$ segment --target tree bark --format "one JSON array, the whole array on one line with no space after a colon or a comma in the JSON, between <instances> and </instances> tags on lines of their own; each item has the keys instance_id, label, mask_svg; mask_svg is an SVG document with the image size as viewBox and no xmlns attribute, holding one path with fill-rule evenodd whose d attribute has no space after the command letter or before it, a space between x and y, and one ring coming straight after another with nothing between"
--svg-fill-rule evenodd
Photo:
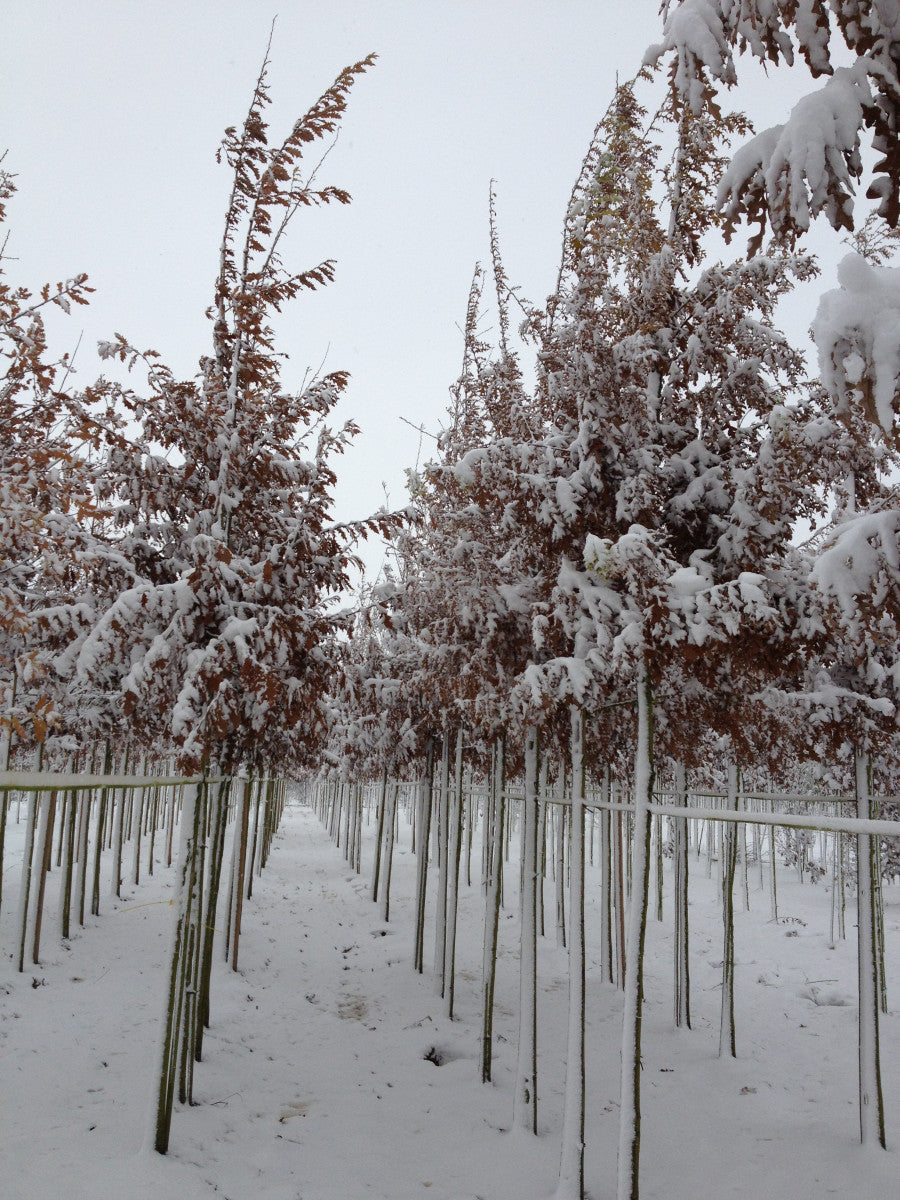
<instances>
[{"instance_id":1,"label":"tree bark","mask_svg":"<svg viewBox=\"0 0 900 1200\"><path fill-rule=\"evenodd\" d=\"M674 1018L676 1027L691 1027L690 1001L689 933L688 885L689 875L688 818L675 817L674 822L674 905L675 927L674 962ZM675 769L676 802L682 806L686 805L687 797L684 765L678 763Z\"/></svg>"},{"instance_id":2,"label":"tree bark","mask_svg":"<svg viewBox=\"0 0 900 1200\"><path fill-rule=\"evenodd\" d=\"M585 967L584 914L584 792L583 715L580 709L571 708L570 756L572 780L569 855L569 923L568 927L569 995L566 1077L560 1173L555 1200L583 1200L584 1190L585 1078Z\"/></svg>"},{"instance_id":3,"label":"tree bark","mask_svg":"<svg viewBox=\"0 0 900 1200\"><path fill-rule=\"evenodd\" d=\"M720 1023L719 1055L736 1057L736 1038L734 1008L734 884L736 871L738 830L736 823L724 822L721 837L723 930L724 934ZM739 804L739 773L736 765L730 764L728 770L728 811L737 812Z\"/></svg>"},{"instance_id":4,"label":"tree bark","mask_svg":"<svg viewBox=\"0 0 900 1200\"><path fill-rule=\"evenodd\" d=\"M378 802L376 835L374 851L372 885L372 902L377 902L379 889L382 852L382 846L384 834L385 810L387 802L388 776L388 769L385 765L382 770L381 788Z\"/></svg>"},{"instance_id":5,"label":"tree bark","mask_svg":"<svg viewBox=\"0 0 900 1200\"><path fill-rule=\"evenodd\" d=\"M449 823L447 896L446 911L446 929L444 964L444 1009L446 1017L452 1020L455 991L455 963L459 884L462 842L463 814L463 732L461 727L457 732L456 740L453 790L448 810Z\"/></svg>"},{"instance_id":6,"label":"tree bark","mask_svg":"<svg viewBox=\"0 0 900 1200\"><path fill-rule=\"evenodd\" d=\"M414 970L421 974L424 968L424 937L426 896L433 796L434 756L434 741L430 736L427 743L425 777L420 783L419 799L420 805L419 817L417 824L416 910L414 952Z\"/></svg>"},{"instance_id":7,"label":"tree bark","mask_svg":"<svg viewBox=\"0 0 900 1200\"><path fill-rule=\"evenodd\" d=\"M482 1082L490 1082L492 1077L493 1016L501 885L503 862L503 836L505 797L505 736L497 739L486 807L487 876L486 880L482 994L483 1000L482 1045Z\"/></svg>"},{"instance_id":8,"label":"tree bark","mask_svg":"<svg viewBox=\"0 0 900 1200\"><path fill-rule=\"evenodd\" d=\"M877 1143L886 1149L886 1143L879 1042L879 968L875 930L876 917L874 879L879 866L875 860L872 834L857 834L858 969L859 983L859 1033L858 1037L860 1137L862 1145ZM857 751L855 764L857 817L864 820L872 819L872 808L868 777L868 764L864 755Z\"/></svg>"},{"instance_id":9,"label":"tree bark","mask_svg":"<svg viewBox=\"0 0 900 1200\"><path fill-rule=\"evenodd\" d=\"M249 826L249 813L252 782L249 778L243 780L242 795L239 816L236 824L233 857L233 887L231 913L231 964L233 972L238 970L238 956L242 917L244 884Z\"/></svg>"},{"instance_id":10,"label":"tree bark","mask_svg":"<svg viewBox=\"0 0 900 1200\"><path fill-rule=\"evenodd\" d=\"M654 769L653 758L653 722L652 689L649 667L645 662L638 679L638 732L634 779L634 820L631 875L632 882L626 950L621 1062L620 1124L619 1135L617 1200L639 1200L639 1164L641 1129L640 1087L643 989L643 961L649 891L650 841L649 805L652 799Z\"/></svg>"},{"instance_id":11,"label":"tree bark","mask_svg":"<svg viewBox=\"0 0 900 1200\"><path fill-rule=\"evenodd\" d=\"M196 822L198 810L196 785L191 785L186 789L182 817L181 845L178 888L174 900L176 912L173 932L160 1054L154 1136L154 1147L161 1155L168 1152L182 1014L188 924L190 916L190 877L192 868L193 850L192 842L197 835Z\"/></svg>"},{"instance_id":12,"label":"tree bark","mask_svg":"<svg viewBox=\"0 0 900 1200\"><path fill-rule=\"evenodd\" d=\"M443 998L446 936L446 921L448 853L449 776L450 770L449 756L450 730L445 730L443 736L440 781L436 817L435 839L438 868L438 881L435 914L434 991Z\"/></svg>"},{"instance_id":13,"label":"tree bark","mask_svg":"<svg viewBox=\"0 0 900 1200\"><path fill-rule=\"evenodd\" d=\"M204 1029L210 1026L210 994L216 918L227 826L230 780L224 779L219 782L212 820L212 840L209 858L209 874L206 913L202 931L202 947L198 991L198 1015L194 1049L195 1061L201 1061Z\"/></svg>"},{"instance_id":14,"label":"tree bark","mask_svg":"<svg viewBox=\"0 0 900 1200\"><path fill-rule=\"evenodd\" d=\"M52 858L52 841L55 818L57 792L55 790L44 794L46 798L42 801L37 842L34 857L38 872L37 885L34 897L34 910L32 920L32 963L38 966L46 882L46 878L50 871Z\"/></svg>"},{"instance_id":15,"label":"tree bark","mask_svg":"<svg viewBox=\"0 0 900 1200\"><path fill-rule=\"evenodd\" d=\"M520 969L519 1030L514 1116L514 1125L537 1134L537 1060L536 963L537 873L538 869L537 840L539 745L537 727L531 726L526 730L525 759L525 792L523 805L522 868L522 887L520 905L521 940Z\"/></svg>"}]
</instances>

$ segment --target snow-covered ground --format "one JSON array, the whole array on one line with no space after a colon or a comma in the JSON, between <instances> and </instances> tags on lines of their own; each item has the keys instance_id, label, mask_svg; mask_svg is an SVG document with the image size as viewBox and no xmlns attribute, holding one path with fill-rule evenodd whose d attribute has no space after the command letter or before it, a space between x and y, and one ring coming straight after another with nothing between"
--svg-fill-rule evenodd
<instances>
[{"instance_id":1,"label":"snow-covered ground","mask_svg":"<svg viewBox=\"0 0 900 1200\"><path fill-rule=\"evenodd\" d=\"M547 884L548 935L539 946L539 1138L510 1132L515 1061L517 978L516 867L508 868L497 985L495 1083L479 1083L481 899L475 850L472 888L462 888L457 957L456 1021L446 1021L429 977L411 971L414 868L406 827L395 855L390 925L384 925L368 895L373 827L365 832L362 877L351 872L310 809L289 806L269 862L245 911L239 975L219 964L213 986L213 1023L195 1079L196 1108L175 1111L170 1154L165 1159L147 1148L175 871L161 870L115 902L105 893L102 914L62 947L53 926L51 891L42 965L18 975L12 959L16 864L23 826L10 821L0 938L0 1199L5 1200L148 1200L166 1197L253 1200L540 1200L553 1195L557 1176L564 1068L567 962L552 930L552 883ZM859 1147L856 1101L856 975L853 900L848 900L847 941L828 945L830 895L825 885L801 885L787 868L779 875L779 923L771 921L769 900L751 874L750 912L736 902L737 1060L717 1059L722 915L703 862L697 862L691 880L693 1032L672 1028L671 907L648 931L643 1080L642 1197L646 1200L821 1200L896 1200L900 1195L900 1019L892 1013L882 1019L882 1052L889 1151ZM614 1195L621 993L598 981L596 913L588 927L588 1090L586 1179L592 1200ZM900 1011L900 891L885 895L889 1003ZM598 892L596 868L588 868L588 898Z\"/></svg>"}]
</instances>

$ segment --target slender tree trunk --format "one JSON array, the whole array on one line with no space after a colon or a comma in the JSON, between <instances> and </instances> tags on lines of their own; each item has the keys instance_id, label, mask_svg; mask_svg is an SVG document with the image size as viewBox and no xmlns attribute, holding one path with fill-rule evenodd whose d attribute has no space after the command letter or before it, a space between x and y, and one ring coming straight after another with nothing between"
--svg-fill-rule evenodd
<instances>
[{"instance_id":1,"label":"slender tree trunk","mask_svg":"<svg viewBox=\"0 0 900 1200\"><path fill-rule=\"evenodd\" d=\"M31 888L33 875L35 832L39 793L30 791L28 798L24 848L23 852L19 907L17 923L19 933L18 960L18 971L23 973L28 934Z\"/></svg>"},{"instance_id":2,"label":"slender tree trunk","mask_svg":"<svg viewBox=\"0 0 900 1200\"><path fill-rule=\"evenodd\" d=\"M111 882L111 894L121 899L122 867L125 811L127 800L127 793L125 789L115 789L113 793L113 808L114 812L113 823L113 868ZM126 775L129 768L129 753L126 749L122 763L122 774Z\"/></svg>"},{"instance_id":3,"label":"slender tree trunk","mask_svg":"<svg viewBox=\"0 0 900 1200\"><path fill-rule=\"evenodd\" d=\"M202 1060L203 1033L210 1023L210 994L216 918L226 835L228 815L230 780L222 779L218 786L212 821L212 839L209 860L208 898L202 932L202 951L198 992L198 1016L194 1050L194 1056L197 1062Z\"/></svg>"},{"instance_id":4,"label":"slender tree trunk","mask_svg":"<svg viewBox=\"0 0 900 1200\"><path fill-rule=\"evenodd\" d=\"M198 810L196 785L189 785L185 790L182 824L178 888L174 900L176 912L172 940L168 985L164 1013L154 1131L154 1146L157 1152L164 1154L168 1151L177 1069L177 1063L182 1013L188 927L190 916L190 880L193 856L192 842L198 835L197 820Z\"/></svg>"},{"instance_id":5,"label":"slender tree trunk","mask_svg":"<svg viewBox=\"0 0 900 1200\"><path fill-rule=\"evenodd\" d=\"M603 982L615 983L615 965L616 959L614 950L615 932L614 907L614 860L612 838L612 812L606 808L601 808L599 815L600 837L600 972ZM609 766L603 768L601 795L603 804L609 804L611 800L611 776Z\"/></svg>"},{"instance_id":6,"label":"slender tree trunk","mask_svg":"<svg viewBox=\"0 0 900 1200\"><path fill-rule=\"evenodd\" d=\"M224 961L229 963L230 957L232 934L232 926L235 898L235 879L237 866L235 839L238 835L236 831L240 823L240 815L232 799L235 789L236 777L232 777L229 786L229 809L234 808L237 824L232 843L232 851L230 858L227 897L227 906L224 930L225 935L224 940L223 953ZM244 780L240 780L242 793L243 793Z\"/></svg>"},{"instance_id":7,"label":"slender tree trunk","mask_svg":"<svg viewBox=\"0 0 900 1200\"><path fill-rule=\"evenodd\" d=\"M547 789L548 759L543 755L540 762L536 822L536 837L537 841L536 858L536 936L541 937L545 935L544 918L544 883L546 872L546 845Z\"/></svg>"},{"instance_id":8,"label":"slender tree trunk","mask_svg":"<svg viewBox=\"0 0 900 1200\"><path fill-rule=\"evenodd\" d=\"M9 791L4 788L0 793L0 912L2 912L3 878L3 862L5 842L5 833L9 809ZM8 744L9 734L7 734L7 746Z\"/></svg>"},{"instance_id":9,"label":"slender tree trunk","mask_svg":"<svg viewBox=\"0 0 900 1200\"><path fill-rule=\"evenodd\" d=\"M485 806L490 808L490 818L486 825L486 835L488 842L488 867L486 885L483 965L482 1081L486 1083L492 1079L493 1016L501 885L503 862L503 838L505 795L505 736L498 739L496 744L488 800Z\"/></svg>"},{"instance_id":10,"label":"slender tree trunk","mask_svg":"<svg viewBox=\"0 0 900 1200\"><path fill-rule=\"evenodd\" d=\"M493 819L494 776L496 769L496 758L497 748L495 743L491 749L491 761L486 786L486 799L481 815L482 828L481 867L481 881L482 889L486 895L488 889L491 871L490 858L491 823Z\"/></svg>"},{"instance_id":11,"label":"slender tree trunk","mask_svg":"<svg viewBox=\"0 0 900 1200\"><path fill-rule=\"evenodd\" d=\"M631 870L632 884L626 953L621 1061L620 1127L619 1136L617 1200L639 1200L639 1163L641 1128L640 1086L643 989L643 961L649 891L650 843L649 805L652 799L654 767L653 762L653 722L652 689L649 666L645 662L638 679L638 730L634 780L634 821Z\"/></svg>"},{"instance_id":12,"label":"slender tree trunk","mask_svg":"<svg viewBox=\"0 0 900 1200\"><path fill-rule=\"evenodd\" d=\"M185 961L184 1011L181 1034L179 1081L179 1103L193 1104L193 1078L198 1020L198 995L201 959L202 929L204 921L204 871L209 789L205 778L198 788L191 851L189 914L187 925L188 932Z\"/></svg>"},{"instance_id":13,"label":"slender tree trunk","mask_svg":"<svg viewBox=\"0 0 900 1200\"><path fill-rule=\"evenodd\" d=\"M387 923L390 918L390 893L392 870L394 839L397 811L397 806L400 784L395 781L388 790L389 798L388 810L385 818L384 874L383 920Z\"/></svg>"},{"instance_id":14,"label":"slender tree trunk","mask_svg":"<svg viewBox=\"0 0 900 1200\"><path fill-rule=\"evenodd\" d=\"M161 801L161 789L158 785L153 787L149 818L149 823L146 872L152 877L154 869L154 859L157 825L158 827Z\"/></svg>"},{"instance_id":15,"label":"slender tree trunk","mask_svg":"<svg viewBox=\"0 0 900 1200\"><path fill-rule=\"evenodd\" d=\"M42 802L40 824L35 859L38 869L38 876L34 907L33 926L32 962L38 966L40 959L40 943L42 927L44 902L47 876L50 872L52 860L52 842L55 819L57 792L53 790L46 794L46 799Z\"/></svg>"},{"instance_id":16,"label":"slender tree trunk","mask_svg":"<svg viewBox=\"0 0 900 1200\"><path fill-rule=\"evenodd\" d=\"M104 786L100 790L100 794L98 806L92 877L92 900L91 911L92 915L100 915L100 885L102 854L104 845L110 789ZM103 773L105 777L111 773L112 759L112 753L109 739L107 739L104 752Z\"/></svg>"},{"instance_id":17,"label":"slender tree trunk","mask_svg":"<svg viewBox=\"0 0 900 1200\"><path fill-rule=\"evenodd\" d=\"M244 880L246 864L249 826L249 813L252 782L248 777L243 783L239 817L236 825L234 842L233 897L231 909L231 964L233 972L238 970L238 956L243 904Z\"/></svg>"},{"instance_id":18,"label":"slender tree trunk","mask_svg":"<svg viewBox=\"0 0 900 1200\"><path fill-rule=\"evenodd\" d=\"M561 763L557 778L556 797L558 802L553 808L554 846L554 864L556 911L556 936L557 948L566 949L566 910L565 895L566 833L567 829L566 810L564 805L566 773Z\"/></svg>"},{"instance_id":19,"label":"slender tree trunk","mask_svg":"<svg viewBox=\"0 0 900 1200\"><path fill-rule=\"evenodd\" d=\"M60 933L63 939L68 939L70 935L71 911L75 871L77 820L79 805L78 800L79 794L77 790L71 789L67 792L68 800L61 825L61 833L64 833L59 902Z\"/></svg>"},{"instance_id":20,"label":"slender tree trunk","mask_svg":"<svg viewBox=\"0 0 900 1200\"><path fill-rule=\"evenodd\" d=\"M831 849L831 891L829 937L829 949L835 949L837 941L838 892L843 886L838 864L841 838L839 834L833 834Z\"/></svg>"},{"instance_id":21,"label":"slender tree trunk","mask_svg":"<svg viewBox=\"0 0 900 1200\"><path fill-rule=\"evenodd\" d=\"M455 756L454 781L448 812L449 822L447 899L446 908L446 926L444 973L444 1013L452 1021L455 990L455 958L460 867L461 859L463 819L463 729L457 729Z\"/></svg>"},{"instance_id":22,"label":"slender tree trunk","mask_svg":"<svg viewBox=\"0 0 900 1200\"><path fill-rule=\"evenodd\" d=\"M361 854L363 819L363 798L364 784L357 784L354 793L354 818L353 822L354 828L352 863L355 874L361 874Z\"/></svg>"},{"instance_id":23,"label":"slender tree trunk","mask_svg":"<svg viewBox=\"0 0 900 1200\"><path fill-rule=\"evenodd\" d=\"M625 822L625 814L619 810L615 815L615 863L616 867L615 890L616 943L617 951L617 975L619 987L624 989L626 968L626 930L625 923L626 901L625 874L624 860L626 851L624 832ZM617 789L616 798L620 798L620 793Z\"/></svg>"},{"instance_id":24,"label":"slender tree trunk","mask_svg":"<svg viewBox=\"0 0 900 1200\"><path fill-rule=\"evenodd\" d=\"M86 789L83 795L79 809L78 849L78 858L75 888L78 899L78 917L79 925L83 928L85 921L86 887L89 846L91 808L93 799L93 793L91 789Z\"/></svg>"},{"instance_id":25,"label":"slender tree trunk","mask_svg":"<svg viewBox=\"0 0 900 1200\"><path fill-rule=\"evenodd\" d=\"M343 837L344 857L349 862L351 857L350 836L350 824L352 807L353 791L352 786L348 781L343 785L342 790L345 796L344 805L344 816L343 820L344 828Z\"/></svg>"},{"instance_id":26,"label":"slender tree trunk","mask_svg":"<svg viewBox=\"0 0 900 1200\"><path fill-rule=\"evenodd\" d=\"M450 763L449 749L451 732L445 729L443 738L440 785L438 798L436 831L438 870L438 888L436 900L435 922L434 993L443 997L446 937L446 914L448 883L448 825L449 821Z\"/></svg>"},{"instance_id":27,"label":"slender tree trunk","mask_svg":"<svg viewBox=\"0 0 900 1200\"><path fill-rule=\"evenodd\" d=\"M263 789L261 824L259 841L256 858L256 874L260 877L266 864L271 843L275 829L277 806L277 781L270 777L266 777L264 782Z\"/></svg>"},{"instance_id":28,"label":"slender tree trunk","mask_svg":"<svg viewBox=\"0 0 900 1200\"><path fill-rule=\"evenodd\" d=\"M340 798L340 786L338 781L334 780L326 784L326 801L328 805L328 814L327 826L330 837L337 845L339 838Z\"/></svg>"},{"instance_id":29,"label":"slender tree trunk","mask_svg":"<svg viewBox=\"0 0 900 1200\"><path fill-rule=\"evenodd\" d=\"M655 845L655 853L654 857L655 863L656 897L656 916L657 922L663 922L664 910L663 904L664 898L664 839L663 820L661 815L656 814L651 821L653 830L652 839Z\"/></svg>"},{"instance_id":30,"label":"slender tree trunk","mask_svg":"<svg viewBox=\"0 0 900 1200\"><path fill-rule=\"evenodd\" d=\"M178 810L181 802L181 786L173 788L170 792L167 819L167 842L166 857L167 867L171 867L173 859L174 847L174 835Z\"/></svg>"},{"instance_id":31,"label":"slender tree trunk","mask_svg":"<svg viewBox=\"0 0 900 1200\"><path fill-rule=\"evenodd\" d=\"M881 839L879 835L872 835L872 859L875 866L873 879L874 897L874 928L876 955L876 964L878 972L878 987L880 1011L884 1014L888 1014L887 990L885 964L883 877L880 866L881 862ZM873 809L873 818L880 818L880 812Z\"/></svg>"},{"instance_id":32,"label":"slender tree trunk","mask_svg":"<svg viewBox=\"0 0 900 1200\"><path fill-rule=\"evenodd\" d=\"M472 784L472 773L470 768L468 772L468 785L465 789L465 793L468 797L468 804L463 806L463 811L466 818L466 881L467 887L471 888L471 863L474 827L478 813L477 805Z\"/></svg>"},{"instance_id":33,"label":"slender tree trunk","mask_svg":"<svg viewBox=\"0 0 900 1200\"><path fill-rule=\"evenodd\" d=\"M59 832L57 836L56 865L57 869L61 868L63 864L63 852L67 825L69 790L63 790L61 794L61 799L57 801L57 806L59 813ZM69 768L74 773L74 769Z\"/></svg>"},{"instance_id":34,"label":"slender tree trunk","mask_svg":"<svg viewBox=\"0 0 900 1200\"><path fill-rule=\"evenodd\" d=\"M514 1111L514 1125L537 1134L537 1095L536 928L537 906L536 900L538 860L537 853L537 823L539 760L538 730L532 726L526 730L525 758L525 791L523 807L521 921L519 1033Z\"/></svg>"},{"instance_id":35,"label":"slender tree trunk","mask_svg":"<svg viewBox=\"0 0 900 1200\"><path fill-rule=\"evenodd\" d=\"M426 895L433 795L434 757L434 741L430 736L427 741L425 778L421 781L419 793L420 811L417 827L416 915L415 924L414 968L420 975L423 971Z\"/></svg>"},{"instance_id":36,"label":"slender tree trunk","mask_svg":"<svg viewBox=\"0 0 900 1200\"><path fill-rule=\"evenodd\" d=\"M145 805L147 801L147 789L139 788L135 797L136 811L136 829L134 835L133 876L134 885L138 886L140 882L140 855L141 855ZM146 773L146 763L143 771Z\"/></svg>"},{"instance_id":37,"label":"slender tree trunk","mask_svg":"<svg viewBox=\"0 0 900 1200\"><path fill-rule=\"evenodd\" d=\"M877 1143L886 1149L886 1141L880 1059L879 1030L879 968L875 930L876 921L874 880L879 867L874 857L874 838L869 834L857 834L858 969L859 983L859 1089L860 1139L863 1145ZM872 812L867 759L858 751L855 764L857 817L870 821Z\"/></svg>"},{"instance_id":38,"label":"slender tree trunk","mask_svg":"<svg viewBox=\"0 0 900 1200\"><path fill-rule=\"evenodd\" d=\"M674 909L675 917L674 972L675 981L674 994L674 1018L676 1027L691 1027L690 1002L689 933L688 887L689 877L688 818L675 817L674 822ZM685 807L687 800L686 779L683 765L679 763L675 769L676 803Z\"/></svg>"},{"instance_id":39,"label":"slender tree trunk","mask_svg":"<svg viewBox=\"0 0 900 1200\"><path fill-rule=\"evenodd\" d=\"M584 925L584 790L583 713L574 707L571 711L571 732L570 749L572 784L569 854L569 998L565 1093L560 1174L555 1200L583 1200L584 1192L585 1081L585 956Z\"/></svg>"},{"instance_id":40,"label":"slender tree trunk","mask_svg":"<svg viewBox=\"0 0 900 1200\"><path fill-rule=\"evenodd\" d=\"M10 768L12 739L13 735L12 724L12 715L15 704L17 685L17 673L13 671L11 687L9 714L9 723L4 733L0 762L4 772L8 772ZM0 794L0 911L2 911L3 868L6 824L9 810L9 793L5 788Z\"/></svg>"},{"instance_id":41,"label":"slender tree trunk","mask_svg":"<svg viewBox=\"0 0 900 1200\"><path fill-rule=\"evenodd\" d=\"M97 815L92 874L92 894L91 915L100 915L100 884L103 844L107 815L109 789L103 786L100 790L100 795L97 810Z\"/></svg>"},{"instance_id":42,"label":"slender tree trunk","mask_svg":"<svg viewBox=\"0 0 900 1200\"><path fill-rule=\"evenodd\" d=\"M723 823L721 845L722 867L722 898L724 934L720 1026L719 1055L736 1057L736 1041L734 1005L734 885L737 862L738 829L735 823ZM734 812L739 810L739 774L736 765L730 763L728 771L728 810Z\"/></svg>"},{"instance_id":43,"label":"slender tree trunk","mask_svg":"<svg viewBox=\"0 0 900 1200\"><path fill-rule=\"evenodd\" d=\"M249 850L246 869L247 885L246 899L251 899L259 833L260 812L262 797L263 780L261 776L255 782L254 813L252 843Z\"/></svg>"},{"instance_id":44,"label":"slender tree trunk","mask_svg":"<svg viewBox=\"0 0 900 1200\"><path fill-rule=\"evenodd\" d=\"M355 867L358 826L358 816L359 810L358 801L359 785L352 783L349 787L348 801L349 805L349 835L345 852L347 861L351 868Z\"/></svg>"},{"instance_id":45,"label":"slender tree trunk","mask_svg":"<svg viewBox=\"0 0 900 1200\"><path fill-rule=\"evenodd\" d=\"M382 770L381 785L377 811L377 824L374 853L372 883L372 902L377 902L378 898L382 852L382 847L384 836L385 812L387 802L388 780L388 769L385 765Z\"/></svg>"}]
</instances>

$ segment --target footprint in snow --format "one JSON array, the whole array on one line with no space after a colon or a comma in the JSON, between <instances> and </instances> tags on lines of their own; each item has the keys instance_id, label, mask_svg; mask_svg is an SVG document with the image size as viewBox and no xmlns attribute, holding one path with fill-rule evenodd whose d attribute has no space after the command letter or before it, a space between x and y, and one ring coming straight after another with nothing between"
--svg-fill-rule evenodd
<instances>
[{"instance_id":1,"label":"footprint in snow","mask_svg":"<svg viewBox=\"0 0 900 1200\"><path fill-rule=\"evenodd\" d=\"M844 993L832 988L822 988L817 985L811 985L799 993L802 998L810 1000L818 1007L842 1007L849 1006L853 1003L853 999L848 993Z\"/></svg>"}]
</instances>

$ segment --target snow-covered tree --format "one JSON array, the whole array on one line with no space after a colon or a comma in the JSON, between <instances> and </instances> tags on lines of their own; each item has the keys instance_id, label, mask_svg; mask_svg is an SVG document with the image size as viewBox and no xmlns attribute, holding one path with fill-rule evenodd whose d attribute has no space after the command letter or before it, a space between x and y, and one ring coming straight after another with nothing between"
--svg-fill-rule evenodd
<instances>
[{"instance_id":1,"label":"snow-covered tree","mask_svg":"<svg viewBox=\"0 0 900 1200\"><path fill-rule=\"evenodd\" d=\"M825 82L800 100L782 124L760 132L740 148L719 180L717 195L728 237L742 219L759 226L750 243L751 255L762 247L767 225L782 242L793 242L822 213L835 229L857 230L857 248L871 251L880 239L864 236L874 217L892 231L900 224L900 60L897 37L898 10L895 0L805 0L790 5L726 0L666 0L662 41L647 51L646 62L657 63L669 57L671 88L696 113L717 107L717 86L733 87L738 81L736 54L749 53L762 63L793 65L799 54L814 78ZM900 424L900 375L895 336L898 301L897 271L852 255L840 265L839 288L823 297L812 331L819 350L823 383L845 401L848 389L856 390L868 416L896 446ZM867 221L859 222L854 200L859 183L868 177L866 196L877 203ZM863 151L863 130L878 158L871 167Z\"/></svg>"},{"instance_id":2,"label":"snow-covered tree","mask_svg":"<svg viewBox=\"0 0 900 1200\"><path fill-rule=\"evenodd\" d=\"M863 130L877 155L866 192L892 227L900 223L900 73L897 36L898 11L895 0L804 0L788 4L759 0L665 0L663 39L648 50L645 61L653 64L670 55L670 82L696 115L715 106L717 86L734 87L738 81L737 55L749 53L761 63L792 65L801 56L814 79L825 79L794 106L784 123L758 133L737 151L718 185L718 198L726 216L726 233L744 217L760 226L751 243L751 252L761 248L767 223L778 236L790 238L807 229L811 220L822 212L835 228L853 229L854 195L866 172L862 143Z\"/></svg>"},{"instance_id":3,"label":"snow-covered tree","mask_svg":"<svg viewBox=\"0 0 900 1200\"><path fill-rule=\"evenodd\" d=\"M802 580L790 542L798 518L821 518L831 455L822 451L823 427L839 428L800 387L803 358L774 327L774 305L795 283L815 273L809 257L775 248L748 261L706 264L703 237L721 222L708 191L723 165L722 141L746 128L739 119L675 104L663 111L678 143L671 164L662 165L632 83L620 87L590 150L568 214L561 284L542 323L532 323L540 342L540 390L551 421L548 466L534 519L548 531L558 567L551 590L537 604L532 627L547 658L529 667L524 680L533 691L598 712L590 734L601 742L617 706L615 725L630 730L636 752L633 776L636 808L627 961L619 1195L636 1195L639 1137L641 959L647 892L648 814L656 754L664 750L676 761L692 758L715 734L728 737L735 753L764 749L769 739L759 695L772 677L799 671L806 652L794 610ZM636 698L637 726L619 705Z\"/></svg>"},{"instance_id":4,"label":"snow-covered tree","mask_svg":"<svg viewBox=\"0 0 900 1200\"><path fill-rule=\"evenodd\" d=\"M94 409L105 401L140 425L137 438L110 437L105 477L114 516L109 534L135 566L135 581L108 605L79 645L73 671L76 688L113 690L138 735L176 746L184 767L310 761L327 729L327 679L336 662L335 621L329 607L347 585L352 539L380 522L341 527L329 519L334 458L357 431L352 422L332 430L327 421L349 377L337 371L291 392L281 383L282 356L276 349L272 318L287 302L330 281L335 270L331 259L298 273L286 269L281 256L288 224L300 209L350 200L344 189L315 183L316 167L303 162L309 147L336 131L354 81L373 61L371 56L343 72L281 142L270 146L264 111L269 102L264 61L243 127L228 129L219 154L233 173L210 317L212 341L195 380L179 381L154 353L140 353L121 335L100 348L105 355L146 371L146 395L107 380L85 393Z\"/></svg>"},{"instance_id":5,"label":"snow-covered tree","mask_svg":"<svg viewBox=\"0 0 900 1200\"><path fill-rule=\"evenodd\" d=\"M0 248L0 488L0 725L9 739L25 745L44 741L53 712L54 691L35 637L33 611L39 603L54 602L65 575L76 569L80 520L93 512L90 474L72 452L65 436L68 408L64 389L71 367L68 355L54 356L48 345L44 313L54 307L68 313L73 305L87 304L87 276L82 274L54 285L44 285L37 294L7 280L4 265L7 237ZM5 224L7 203L15 193L14 177L0 169L0 229ZM7 762L10 742L5 740L6 748L1 766Z\"/></svg>"}]
</instances>

